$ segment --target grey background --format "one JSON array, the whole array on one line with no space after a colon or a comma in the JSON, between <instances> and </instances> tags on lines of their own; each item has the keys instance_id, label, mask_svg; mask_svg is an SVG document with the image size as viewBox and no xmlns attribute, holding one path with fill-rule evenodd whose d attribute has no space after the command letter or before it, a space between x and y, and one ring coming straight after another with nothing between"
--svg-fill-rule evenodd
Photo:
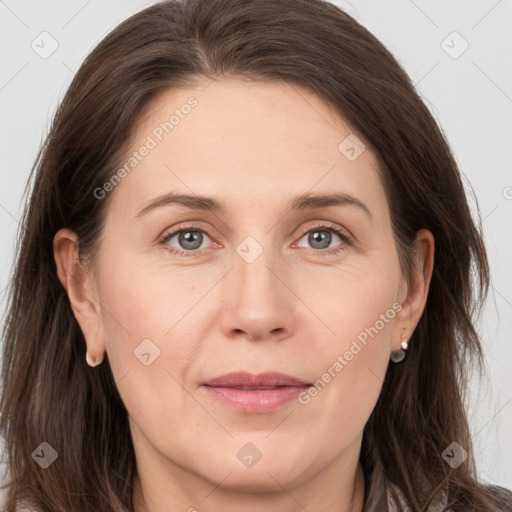
<instances>
[{"instance_id":1,"label":"grey background","mask_svg":"<svg viewBox=\"0 0 512 512\"><path fill-rule=\"evenodd\" d=\"M474 189L481 211L493 278L491 294L478 328L483 340L489 379L483 381L480 389L475 378L469 396L469 414L480 478L512 489L512 380L511 371L512 351L512 274L508 268L512 259L512 177L509 148L512 141L512 71L510 54L512 49L512 0L506 0L393 0L356 0L352 2L335 2L361 22L388 47L409 73L420 93L445 132L466 179L467 186ZM20 200L38 147L43 139L56 106L84 58L101 39L122 20L154 2L135 0L58 0L37 2L26 0L0 0L0 153L2 157L0 169L0 227L2 238L0 246L0 314L5 310L5 287L9 278L20 213ZM52 49L52 45L59 44L51 56L43 55Z\"/></svg>"}]
</instances>

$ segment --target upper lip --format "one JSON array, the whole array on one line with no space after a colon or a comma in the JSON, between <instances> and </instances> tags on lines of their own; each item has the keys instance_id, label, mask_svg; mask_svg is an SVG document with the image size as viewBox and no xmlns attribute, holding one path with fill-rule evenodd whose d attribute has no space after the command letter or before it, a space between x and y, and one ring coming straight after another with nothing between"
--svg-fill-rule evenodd
<instances>
[{"instance_id":1,"label":"upper lip","mask_svg":"<svg viewBox=\"0 0 512 512\"><path fill-rule=\"evenodd\" d=\"M211 379L201 384L216 387L233 387L256 388L271 388L279 386L306 386L308 383L302 380L282 373L272 372L262 373L255 375L245 372L234 372Z\"/></svg>"}]
</instances>

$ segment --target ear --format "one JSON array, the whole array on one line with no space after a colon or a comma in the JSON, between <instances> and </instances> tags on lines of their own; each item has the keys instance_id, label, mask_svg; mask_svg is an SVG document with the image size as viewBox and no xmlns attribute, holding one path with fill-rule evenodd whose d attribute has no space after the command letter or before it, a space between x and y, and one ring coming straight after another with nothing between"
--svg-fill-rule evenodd
<instances>
[{"instance_id":1,"label":"ear","mask_svg":"<svg viewBox=\"0 0 512 512\"><path fill-rule=\"evenodd\" d=\"M102 360L105 352L105 347L102 327L101 308L97 291L92 274L87 272L79 260L77 236L73 231L63 228L56 233L53 242L53 247L58 277L67 294L74 316L79 324L87 344L87 353L94 363Z\"/></svg>"},{"instance_id":2,"label":"ear","mask_svg":"<svg viewBox=\"0 0 512 512\"><path fill-rule=\"evenodd\" d=\"M396 316L397 321L395 326L392 343L392 350L400 350L401 335L403 335L408 342L423 313L426 303L432 275L434 262L435 243L433 235L429 230L422 229L417 232L414 244L413 267L413 274L412 283L406 283L405 277L400 288L400 293L402 308Z\"/></svg>"}]
</instances>

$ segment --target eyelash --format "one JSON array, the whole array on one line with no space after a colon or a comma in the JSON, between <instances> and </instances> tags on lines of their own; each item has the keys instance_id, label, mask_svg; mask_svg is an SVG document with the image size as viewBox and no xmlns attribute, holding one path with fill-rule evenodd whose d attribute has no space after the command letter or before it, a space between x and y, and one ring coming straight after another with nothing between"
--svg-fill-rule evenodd
<instances>
[{"instance_id":1,"label":"eyelash","mask_svg":"<svg viewBox=\"0 0 512 512\"><path fill-rule=\"evenodd\" d=\"M332 249L309 249L317 253L321 253L325 255L333 255L337 254L345 249L345 244L351 244L352 240L352 236L341 230L336 225L328 224L322 224L315 226L301 229L300 232L299 240L306 234L312 231L331 231L338 235L343 242L338 248ZM212 238L206 229L200 228L196 226L190 226L184 225L171 232L166 232L158 243L162 245L172 254L187 257L200 255L204 249L199 250L185 251L179 250L172 247L167 244L173 236L181 232L192 231L205 233L211 240Z\"/></svg>"}]
</instances>

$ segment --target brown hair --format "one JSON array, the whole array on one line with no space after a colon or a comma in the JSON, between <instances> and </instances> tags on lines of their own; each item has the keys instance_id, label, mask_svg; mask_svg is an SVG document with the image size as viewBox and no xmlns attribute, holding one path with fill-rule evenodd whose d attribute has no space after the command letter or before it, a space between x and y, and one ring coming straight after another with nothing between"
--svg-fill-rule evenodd
<instances>
[{"instance_id":1,"label":"brown hair","mask_svg":"<svg viewBox=\"0 0 512 512\"><path fill-rule=\"evenodd\" d=\"M17 261L10 288L5 328L0 433L4 436L12 481L8 496L9 512L19 499L53 512L133 511L132 492L137 469L126 410L118 393L108 361L93 370L86 365L84 337L72 313L67 294L57 278L52 241L59 228L68 227L78 234L81 255L92 269L110 199L97 200L93 192L115 173L143 110L160 92L193 84L198 80L232 77L258 81L284 81L314 92L348 121L356 134L376 153L389 204L394 233L404 275L410 276L415 233L422 228L430 229L436 240L435 263L426 308L412 337L407 360L388 369L379 400L365 427L361 458L367 480L376 462L381 459L387 478L402 490L412 511L426 510L430 498L444 488L453 511L494 511L487 488L478 482L464 404L469 364L477 362L482 374L482 349L473 322L488 291L489 271L480 229L471 216L459 170L443 134L399 63L372 34L339 8L321 0L169 0L154 5L125 20L94 49L78 71L58 109L47 138L39 152L31 176L33 188L26 201L17 249ZM43 440L58 450L58 462L42 471L30 456ZM442 452L455 440L468 452L469 458L455 470L442 459Z\"/></svg>"}]
</instances>

